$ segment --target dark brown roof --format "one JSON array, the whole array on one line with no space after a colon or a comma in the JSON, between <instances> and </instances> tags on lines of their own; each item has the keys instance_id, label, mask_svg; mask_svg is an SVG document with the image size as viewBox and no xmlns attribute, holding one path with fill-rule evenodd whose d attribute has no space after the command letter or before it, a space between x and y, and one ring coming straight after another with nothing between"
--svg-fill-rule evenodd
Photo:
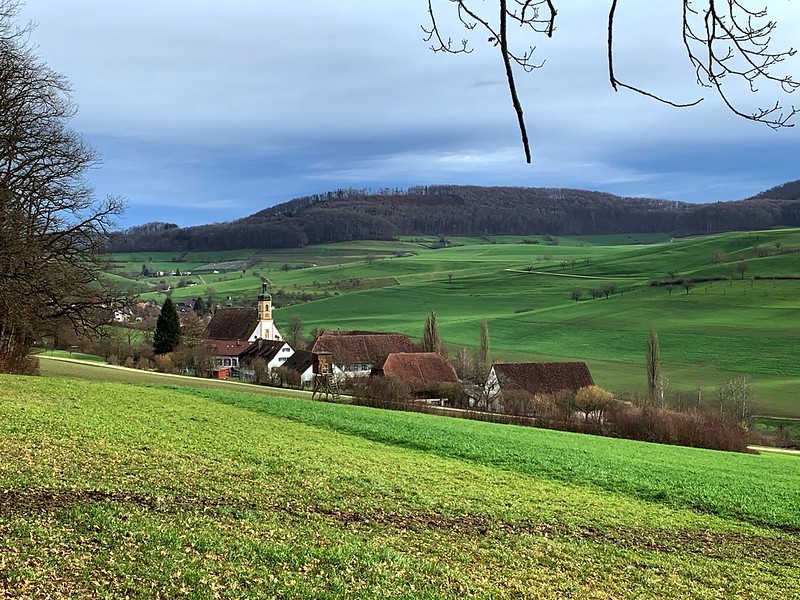
<instances>
[{"instance_id":1,"label":"dark brown roof","mask_svg":"<svg viewBox=\"0 0 800 600\"><path fill-rule=\"evenodd\" d=\"M251 344L243 339L238 340L235 339L231 340L207 340L205 345L208 347L215 356L236 357L246 351Z\"/></svg>"},{"instance_id":2,"label":"dark brown roof","mask_svg":"<svg viewBox=\"0 0 800 600\"><path fill-rule=\"evenodd\" d=\"M533 394L553 394L563 390L576 391L583 387L595 384L586 362L547 362L543 363L499 363L492 365L497 376L502 390L514 389L526 391Z\"/></svg>"},{"instance_id":3,"label":"dark brown roof","mask_svg":"<svg viewBox=\"0 0 800 600\"><path fill-rule=\"evenodd\" d=\"M282 367L295 371L301 375L307 371L313 364L313 354L310 352L302 349L294 352L294 353L287 361L283 363Z\"/></svg>"},{"instance_id":4,"label":"dark brown roof","mask_svg":"<svg viewBox=\"0 0 800 600\"><path fill-rule=\"evenodd\" d=\"M257 309L251 308L220 308L217 309L207 327L207 338L211 340L234 340L239 339L246 342L253 333L259 321Z\"/></svg>"},{"instance_id":5,"label":"dark brown roof","mask_svg":"<svg viewBox=\"0 0 800 600\"><path fill-rule=\"evenodd\" d=\"M259 339L248 346L239 356L241 360L247 363L257 358L261 358L267 363L276 357L280 350L287 344L284 341Z\"/></svg>"},{"instance_id":6,"label":"dark brown roof","mask_svg":"<svg viewBox=\"0 0 800 600\"><path fill-rule=\"evenodd\" d=\"M382 366L374 370L386 376L394 377L401 380L415 390L433 390L441 383L458 383L459 380L453 367L438 354L431 352L422 352L418 353L393 353L388 355Z\"/></svg>"},{"instance_id":7,"label":"dark brown roof","mask_svg":"<svg viewBox=\"0 0 800 600\"><path fill-rule=\"evenodd\" d=\"M329 330L322 333L317 337L310 351L315 352L327 351L333 353L333 362L338 365L357 364L380 364L389 354L399 352L414 352L414 345L411 339L406 335L395 333L360 331L349 331Z\"/></svg>"}]
</instances>

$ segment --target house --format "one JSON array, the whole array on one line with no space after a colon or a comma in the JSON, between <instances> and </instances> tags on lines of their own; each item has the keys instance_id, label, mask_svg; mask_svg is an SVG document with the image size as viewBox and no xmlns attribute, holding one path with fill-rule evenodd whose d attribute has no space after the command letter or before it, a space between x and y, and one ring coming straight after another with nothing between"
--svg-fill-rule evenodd
<instances>
[{"instance_id":1,"label":"house","mask_svg":"<svg viewBox=\"0 0 800 600\"><path fill-rule=\"evenodd\" d=\"M287 360L292 356L294 352L287 342L280 340L269 340L259 339L251 343L238 356L240 367L249 367L255 359L259 359L263 360L269 370L277 368L284 365Z\"/></svg>"},{"instance_id":2,"label":"house","mask_svg":"<svg viewBox=\"0 0 800 600\"><path fill-rule=\"evenodd\" d=\"M214 363L216 367L239 368L239 356L252 344L238 340L207 340L205 345L211 352L214 358Z\"/></svg>"},{"instance_id":3,"label":"house","mask_svg":"<svg viewBox=\"0 0 800 600\"><path fill-rule=\"evenodd\" d=\"M309 351L298 349L281 366L287 373L287 381L294 383L303 387L310 387L314 381L313 362L313 354Z\"/></svg>"},{"instance_id":4,"label":"house","mask_svg":"<svg viewBox=\"0 0 800 600\"><path fill-rule=\"evenodd\" d=\"M458 385L460 382L453 367L443 358L439 354L432 352L413 352L409 353L390 353L380 365L373 368L370 376L381 376L392 377L401 381L409 388L414 396L418 398L440 398L443 387Z\"/></svg>"},{"instance_id":5,"label":"house","mask_svg":"<svg viewBox=\"0 0 800 600\"><path fill-rule=\"evenodd\" d=\"M576 392L581 388L595 384L586 362L542 362L540 363L495 363L490 370L486 385L488 410L498 412L504 412L502 393L524 393L534 397L538 396L553 395L563 391Z\"/></svg>"},{"instance_id":6,"label":"house","mask_svg":"<svg viewBox=\"0 0 800 600\"><path fill-rule=\"evenodd\" d=\"M356 376L369 375L373 367L383 362L390 353L414 352L414 344L408 336L396 333L360 331L325 330L317 337L309 351L314 353L323 352L332 352L335 372L341 372L348 376Z\"/></svg>"}]
</instances>

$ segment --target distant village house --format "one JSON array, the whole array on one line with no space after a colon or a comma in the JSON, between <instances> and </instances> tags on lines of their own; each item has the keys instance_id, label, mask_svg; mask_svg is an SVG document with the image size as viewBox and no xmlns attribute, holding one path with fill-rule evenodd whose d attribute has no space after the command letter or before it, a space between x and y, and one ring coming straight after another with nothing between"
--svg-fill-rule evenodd
<instances>
[{"instance_id":1,"label":"distant village house","mask_svg":"<svg viewBox=\"0 0 800 600\"><path fill-rule=\"evenodd\" d=\"M532 397L554 395L564 391L575 393L580 389L595 384L586 362L538 362L536 363L495 363L490 370L486 386L487 409L494 412L505 412L503 394L514 394L525 393Z\"/></svg>"},{"instance_id":2,"label":"distant village house","mask_svg":"<svg viewBox=\"0 0 800 600\"><path fill-rule=\"evenodd\" d=\"M408 336L396 333L365 331L353 331L325 330L317 337L310 350L314 353L329 352L333 355L334 371L351 377L356 376L368 376L376 365L382 364L390 353L414 352L414 343Z\"/></svg>"},{"instance_id":3,"label":"distant village house","mask_svg":"<svg viewBox=\"0 0 800 600\"><path fill-rule=\"evenodd\" d=\"M410 353L390 353L381 364L372 369L371 377L381 376L394 378L406 385L414 398L432 400L441 402L443 394L447 387L458 386L460 382L454 369L445 359L435 352L414 352Z\"/></svg>"}]
</instances>

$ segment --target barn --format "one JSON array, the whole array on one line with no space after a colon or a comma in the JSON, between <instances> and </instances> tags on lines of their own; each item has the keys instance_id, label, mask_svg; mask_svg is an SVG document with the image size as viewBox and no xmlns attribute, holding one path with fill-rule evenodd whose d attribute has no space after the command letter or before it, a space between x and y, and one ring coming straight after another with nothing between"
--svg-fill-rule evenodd
<instances>
[{"instance_id":1,"label":"barn","mask_svg":"<svg viewBox=\"0 0 800 600\"><path fill-rule=\"evenodd\" d=\"M414 352L412 353L390 353L381 364L373 368L371 376L379 376L392 377L404 383L410 390L414 397L422 399L440 399L443 391L446 387L458 385L460 382L454 369L445 359L435 352Z\"/></svg>"},{"instance_id":2,"label":"barn","mask_svg":"<svg viewBox=\"0 0 800 600\"><path fill-rule=\"evenodd\" d=\"M558 394L563 391L576 392L583 387L595 384L586 362L569 362L502 363L496 363L492 366L486 384L488 410L496 412L504 412L503 397L504 392L526 393L533 397Z\"/></svg>"}]
</instances>

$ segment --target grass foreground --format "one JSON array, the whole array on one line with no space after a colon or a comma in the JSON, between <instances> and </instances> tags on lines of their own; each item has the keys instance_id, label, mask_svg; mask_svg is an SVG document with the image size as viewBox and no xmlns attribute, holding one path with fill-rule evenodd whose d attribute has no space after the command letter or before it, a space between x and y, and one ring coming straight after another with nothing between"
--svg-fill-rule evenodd
<instances>
[{"instance_id":1,"label":"grass foreground","mask_svg":"<svg viewBox=\"0 0 800 600\"><path fill-rule=\"evenodd\" d=\"M800 596L800 459L780 454L740 455L640 443L235 392L152 385L0 376L0 595L31 597L449 598L790 598Z\"/></svg>"}]
</instances>

